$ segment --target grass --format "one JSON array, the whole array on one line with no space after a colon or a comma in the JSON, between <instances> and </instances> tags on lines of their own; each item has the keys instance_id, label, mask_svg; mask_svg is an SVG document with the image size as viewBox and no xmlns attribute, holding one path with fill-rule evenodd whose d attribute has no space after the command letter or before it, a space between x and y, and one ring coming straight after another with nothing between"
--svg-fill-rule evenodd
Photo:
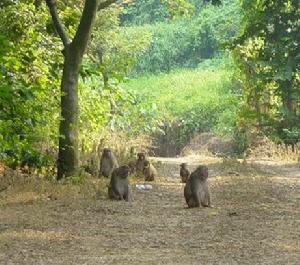
<instances>
[{"instance_id":1,"label":"grass","mask_svg":"<svg viewBox=\"0 0 300 265\"><path fill-rule=\"evenodd\" d=\"M160 113L166 115L173 117L188 111L194 106L199 104L204 105L208 105L211 103L220 103L225 97L230 95L231 71L223 70L210 71L199 69L179 69L168 73L164 73L157 75L152 75L142 76L131 80L125 85L129 88L135 91L145 101L156 103Z\"/></svg>"},{"instance_id":2,"label":"grass","mask_svg":"<svg viewBox=\"0 0 300 265\"><path fill-rule=\"evenodd\" d=\"M151 113L152 120L148 119L148 123L154 122L154 127L156 120L161 121L157 124L171 125L173 132L177 131L174 136L180 138L171 140L178 142L184 143L196 132L214 132L221 135L232 136L236 120L239 103L238 98L234 92L234 88L232 82L233 70L230 58L220 58L218 59L206 60L195 69L180 68L167 73L161 73L157 75L144 75L130 80L125 84L126 88L132 91L137 95L138 103L142 109L148 110L147 114Z\"/></svg>"}]
</instances>

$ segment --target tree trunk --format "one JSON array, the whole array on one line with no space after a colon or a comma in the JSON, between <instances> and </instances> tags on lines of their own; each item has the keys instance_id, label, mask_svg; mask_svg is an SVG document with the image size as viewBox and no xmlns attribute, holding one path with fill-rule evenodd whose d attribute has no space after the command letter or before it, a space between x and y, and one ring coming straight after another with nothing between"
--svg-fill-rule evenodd
<instances>
[{"instance_id":1,"label":"tree trunk","mask_svg":"<svg viewBox=\"0 0 300 265\"><path fill-rule=\"evenodd\" d=\"M57 179L59 179L73 175L78 171L79 160L78 141L78 119L79 115L78 94L77 85L78 87L78 79L80 63L81 60L72 48L72 45L71 45L64 50L65 57L62 81L61 86L61 119L59 133L60 133L59 142L59 147L58 162L57 166L58 170L57 175Z\"/></svg>"},{"instance_id":2,"label":"tree trunk","mask_svg":"<svg viewBox=\"0 0 300 265\"><path fill-rule=\"evenodd\" d=\"M98 55L99 61L102 67L102 71L101 72L103 80L103 84L104 90L109 90L112 97L112 92L109 86L109 76L105 68L105 66L103 60L103 53L100 48L98 51ZM111 99L109 100L110 106L110 116L109 123L113 118L113 117L116 113L117 108L115 103L111 96Z\"/></svg>"},{"instance_id":3,"label":"tree trunk","mask_svg":"<svg viewBox=\"0 0 300 265\"><path fill-rule=\"evenodd\" d=\"M79 161L78 138L78 124L79 116L78 93L77 87L78 87L79 68L90 37L93 23L97 10L101 10L106 8L118 0L107 0L98 4L98 0L85 0L84 7L80 21L74 37L72 41L69 38L64 28L63 24L60 20L56 9L55 0L45 0L51 14L52 20L57 32L61 39L64 46L64 62L63 75L61 85L61 118L59 132L59 149L57 165L57 179L61 179L68 176L75 175L78 171ZM41 1L35 1L36 5Z\"/></svg>"}]
</instances>

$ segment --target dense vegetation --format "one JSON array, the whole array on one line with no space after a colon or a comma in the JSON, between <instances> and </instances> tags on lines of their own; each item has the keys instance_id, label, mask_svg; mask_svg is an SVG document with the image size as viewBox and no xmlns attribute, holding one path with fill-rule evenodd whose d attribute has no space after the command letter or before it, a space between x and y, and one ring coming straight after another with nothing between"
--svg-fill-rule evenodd
<instances>
[{"instance_id":1,"label":"dense vegetation","mask_svg":"<svg viewBox=\"0 0 300 265\"><path fill-rule=\"evenodd\" d=\"M158 73L162 71L168 71L175 68L184 67L190 67L194 68L204 60L218 56L224 52L223 45L237 35L241 20L240 12L241 11L237 0L233 1L224 1L224 5L220 6L208 5L202 6L197 13L195 10L191 16L178 18L167 22L159 22L155 24L150 24L146 23L141 26L145 31L149 31L152 36L152 40L148 48L138 56L138 61L133 72L137 74L144 73Z\"/></svg>"},{"instance_id":2,"label":"dense vegetation","mask_svg":"<svg viewBox=\"0 0 300 265\"><path fill-rule=\"evenodd\" d=\"M261 0L185 1L143 0L129 1L110 6L98 12L87 51L80 66L79 85L79 147L82 164L90 152L95 152L95 144L115 144L110 139L117 134L133 146L150 145L145 143L145 137L158 137L171 128L177 131L172 140L182 148L194 132L210 132L231 137L238 142L236 153L243 154L253 136L270 135L275 141L293 145L300 141L300 105L299 0ZM28 165L44 169L56 163L59 142L60 107L60 85L63 67L62 46L44 1L32 1L4 0L0 5L0 159L12 167ZM75 35L83 7L78 1L58 1L59 15L71 38ZM130 147L121 145L118 151L125 154Z\"/></svg>"},{"instance_id":3,"label":"dense vegetation","mask_svg":"<svg viewBox=\"0 0 300 265\"><path fill-rule=\"evenodd\" d=\"M247 131L251 127L255 127L261 132L272 135L273 137L293 145L300 140L300 53L299 45L300 27L300 2L295 0L287 1L280 0L278 1L243 1L243 9L245 14L243 20L243 34L237 38L233 45L241 83L245 100L244 107L241 115L246 122Z\"/></svg>"},{"instance_id":4,"label":"dense vegetation","mask_svg":"<svg viewBox=\"0 0 300 265\"><path fill-rule=\"evenodd\" d=\"M156 115L160 118L160 128L163 132L176 130L176 136L172 135L167 141L174 141L174 145L182 148L188 141L191 135L196 132L207 132L211 131L221 135L232 135L236 119L237 110L239 106L238 97L233 90L232 84L233 66L230 58L208 60L199 65L196 69L178 69L174 70L169 73L162 73L158 75L152 75L142 76L131 80L125 85L138 95L141 100L140 105L147 109L147 104L151 104L156 111ZM150 119L147 126L156 126L151 124Z\"/></svg>"}]
</instances>

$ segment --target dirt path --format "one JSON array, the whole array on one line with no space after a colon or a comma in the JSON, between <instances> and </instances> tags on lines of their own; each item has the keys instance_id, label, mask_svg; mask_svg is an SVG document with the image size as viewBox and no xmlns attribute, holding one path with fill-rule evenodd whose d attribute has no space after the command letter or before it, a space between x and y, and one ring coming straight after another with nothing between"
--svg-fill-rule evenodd
<instances>
[{"instance_id":1,"label":"dirt path","mask_svg":"<svg viewBox=\"0 0 300 265\"><path fill-rule=\"evenodd\" d=\"M132 181L133 201L129 203L107 201L105 192L97 189L105 184L91 179L88 184L74 187L41 182L25 182L20 186L14 186L0 194L0 264L141 264L271 264L299 264L300 256L299 233L299 190L300 184L299 165L283 165L253 162L245 165L231 161L225 164L219 159L200 157L170 159L159 159L161 178L153 184L153 189L149 191L138 191ZM187 209L183 197L183 185L179 183L178 166L183 161L188 161L192 166L203 162L209 165L211 190L214 209Z\"/></svg>"}]
</instances>

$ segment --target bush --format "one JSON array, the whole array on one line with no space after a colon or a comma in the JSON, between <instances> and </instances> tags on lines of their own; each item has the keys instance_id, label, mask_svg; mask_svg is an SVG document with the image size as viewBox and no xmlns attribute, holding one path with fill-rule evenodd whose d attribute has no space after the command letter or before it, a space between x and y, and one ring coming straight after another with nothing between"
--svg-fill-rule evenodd
<instances>
[{"instance_id":1,"label":"bush","mask_svg":"<svg viewBox=\"0 0 300 265\"><path fill-rule=\"evenodd\" d=\"M212 64L209 71L204 69L201 65L198 69L193 70L189 69L177 69L168 74L152 75L144 76L131 80L126 86L129 90L133 90L141 100L140 105L153 103L157 105L157 119L160 119L162 126L160 127L163 132L174 130L173 136L178 138L174 141L178 145L185 145L194 132L205 132L212 131L220 134L232 136L234 132L238 107L238 95L234 94L232 79L232 68L227 66L232 65L229 58L219 59L219 65L214 61L205 61L204 64L208 65ZM225 65L227 70L223 69Z\"/></svg>"},{"instance_id":2,"label":"bush","mask_svg":"<svg viewBox=\"0 0 300 265\"><path fill-rule=\"evenodd\" d=\"M240 7L237 1L225 1L222 6L205 5L192 18L182 18L166 22L160 22L148 24L142 26L143 30L151 32L152 36L152 42L148 49L147 49L139 55L138 62L132 73L135 75L142 73L153 73L166 72L179 67L190 67L195 68L200 63L207 59L212 58L221 52L223 46L237 35L241 20L240 11Z\"/></svg>"}]
</instances>

